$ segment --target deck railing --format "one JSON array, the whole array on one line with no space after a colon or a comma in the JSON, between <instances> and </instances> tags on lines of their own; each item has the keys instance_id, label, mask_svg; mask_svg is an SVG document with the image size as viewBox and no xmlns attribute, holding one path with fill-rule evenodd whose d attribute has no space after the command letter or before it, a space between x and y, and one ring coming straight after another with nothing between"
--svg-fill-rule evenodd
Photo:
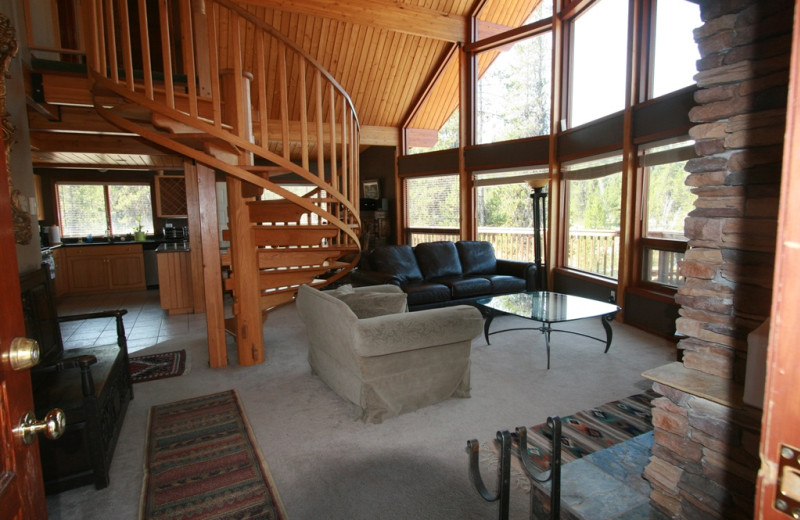
<instances>
[{"instance_id":1,"label":"deck railing","mask_svg":"<svg viewBox=\"0 0 800 520\"><path fill-rule=\"evenodd\" d=\"M617 277L619 253L619 233L594 230L569 233L569 255L566 266L612 278ZM492 242L496 255L500 258L534 262L534 237L532 228L478 228L477 239ZM409 242L412 246L420 243L441 240L458 240L458 230L449 228L438 230L429 228L422 231L409 231Z\"/></svg>"}]
</instances>

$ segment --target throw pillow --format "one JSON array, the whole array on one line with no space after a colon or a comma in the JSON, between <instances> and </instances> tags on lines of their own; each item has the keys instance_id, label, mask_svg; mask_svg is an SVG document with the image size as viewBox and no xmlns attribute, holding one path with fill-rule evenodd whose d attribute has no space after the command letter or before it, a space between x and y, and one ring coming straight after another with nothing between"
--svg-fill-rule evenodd
<instances>
[{"instance_id":1,"label":"throw pillow","mask_svg":"<svg viewBox=\"0 0 800 520\"><path fill-rule=\"evenodd\" d=\"M357 317L361 319L385 315L405 312L407 308L407 295L403 293L361 292L356 292L339 296L339 299L346 303Z\"/></svg>"}]
</instances>

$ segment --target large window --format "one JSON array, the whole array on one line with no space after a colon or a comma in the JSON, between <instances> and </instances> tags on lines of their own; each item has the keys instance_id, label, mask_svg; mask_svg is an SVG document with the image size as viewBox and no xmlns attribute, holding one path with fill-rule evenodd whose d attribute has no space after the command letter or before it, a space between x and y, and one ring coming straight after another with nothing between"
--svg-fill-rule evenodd
<instances>
[{"instance_id":1,"label":"large window","mask_svg":"<svg viewBox=\"0 0 800 520\"><path fill-rule=\"evenodd\" d=\"M575 20L573 27L570 90L570 126L577 126L623 109L625 99L628 38L628 0L600 0L593 4Z\"/></svg>"},{"instance_id":2,"label":"large window","mask_svg":"<svg viewBox=\"0 0 800 520\"><path fill-rule=\"evenodd\" d=\"M698 4L686 0L658 0L656 10L654 59L651 88L651 97L657 97L695 83L693 78L697 71L696 62L700 57L698 48L693 37L693 30L702 24Z\"/></svg>"},{"instance_id":3,"label":"large window","mask_svg":"<svg viewBox=\"0 0 800 520\"><path fill-rule=\"evenodd\" d=\"M137 226L142 226L142 230L149 234L154 232L151 197L151 187L147 184L102 184L58 183L57 188L59 219L62 235L68 237L102 236L109 232L115 235L123 235L132 234Z\"/></svg>"},{"instance_id":4,"label":"large window","mask_svg":"<svg viewBox=\"0 0 800 520\"><path fill-rule=\"evenodd\" d=\"M530 196L531 190L526 181L533 178L545 178L549 175L547 169L536 169L497 173L475 173L474 182L476 194L476 211L478 239L491 242L499 258L527 261L534 261L534 238L532 200Z\"/></svg>"},{"instance_id":5,"label":"large window","mask_svg":"<svg viewBox=\"0 0 800 520\"><path fill-rule=\"evenodd\" d=\"M567 179L568 209L569 218L565 266L614 279L618 277L621 210L621 156L616 156L565 164L562 175Z\"/></svg>"},{"instance_id":6,"label":"large window","mask_svg":"<svg viewBox=\"0 0 800 520\"><path fill-rule=\"evenodd\" d=\"M459 235L460 216L459 205L459 177L455 174L450 175L430 176L408 178L404 181L406 200L406 225L408 236L408 244L415 245L419 243L440 240L457 240Z\"/></svg>"},{"instance_id":7,"label":"large window","mask_svg":"<svg viewBox=\"0 0 800 520\"><path fill-rule=\"evenodd\" d=\"M684 280L679 274L678 267L684 256L687 240L684 235L684 220L693 208L696 197L685 183L687 175L684 168L688 159L695 156L693 143L689 141L668 144L653 144L643 150L640 159L643 175L645 197L643 207L642 228L642 281L673 287L681 286Z\"/></svg>"},{"instance_id":8,"label":"large window","mask_svg":"<svg viewBox=\"0 0 800 520\"><path fill-rule=\"evenodd\" d=\"M508 49L487 51L478 57L480 64L485 60L491 60L491 64L478 81L477 98L476 141L480 144L545 135L550 132L551 68L552 54L552 35L550 31L515 43Z\"/></svg>"}]
</instances>

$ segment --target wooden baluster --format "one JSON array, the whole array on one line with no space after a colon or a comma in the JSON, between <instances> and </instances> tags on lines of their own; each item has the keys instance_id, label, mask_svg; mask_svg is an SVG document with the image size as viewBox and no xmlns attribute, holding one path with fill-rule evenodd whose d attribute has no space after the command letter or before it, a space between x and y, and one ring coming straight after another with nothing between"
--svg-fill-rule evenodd
<instances>
[{"instance_id":1,"label":"wooden baluster","mask_svg":"<svg viewBox=\"0 0 800 520\"><path fill-rule=\"evenodd\" d=\"M116 35L114 17L113 0L105 0L105 6L104 11L106 23L106 38L107 42L106 46L106 50L108 61L108 67L110 68L111 78L115 83L119 83L119 73L116 48Z\"/></svg>"},{"instance_id":2,"label":"wooden baluster","mask_svg":"<svg viewBox=\"0 0 800 520\"><path fill-rule=\"evenodd\" d=\"M340 192L339 187L336 148L336 115L335 105L336 103L334 85L329 84L329 98L330 104L329 108L330 112L330 121L329 119L330 134L329 138L330 142L330 168L331 172L330 179L330 183L337 192Z\"/></svg>"},{"instance_id":3,"label":"wooden baluster","mask_svg":"<svg viewBox=\"0 0 800 520\"><path fill-rule=\"evenodd\" d=\"M198 109L196 72L194 54L194 42L191 11L190 0L181 0L179 5L180 16L181 43L183 59L183 71L186 76L189 107L189 115L193 117L198 117Z\"/></svg>"},{"instance_id":4,"label":"wooden baluster","mask_svg":"<svg viewBox=\"0 0 800 520\"><path fill-rule=\"evenodd\" d=\"M148 17L147 13L146 0L138 0L139 25L139 29L141 45L142 65L144 76L144 82L145 94L148 99L154 99L154 95L151 52L148 29Z\"/></svg>"},{"instance_id":5,"label":"wooden baluster","mask_svg":"<svg viewBox=\"0 0 800 520\"><path fill-rule=\"evenodd\" d=\"M198 92L197 97L210 98L211 94L211 89L210 84L211 78L209 61L209 57L203 43L208 41L207 13L205 0L190 0L191 4L191 15L194 45L193 50L195 58L195 66L197 77Z\"/></svg>"},{"instance_id":6,"label":"wooden baluster","mask_svg":"<svg viewBox=\"0 0 800 520\"><path fill-rule=\"evenodd\" d=\"M130 24L127 0L118 0L118 11L120 15L121 33L121 48L123 63L125 74L125 81L129 90L134 91L135 87L133 72Z\"/></svg>"},{"instance_id":7,"label":"wooden baluster","mask_svg":"<svg viewBox=\"0 0 800 520\"><path fill-rule=\"evenodd\" d=\"M105 31L103 5L101 0L94 3L95 11L94 22L96 29L97 38L96 39L98 45L97 49L98 53L98 61L96 71L100 73L103 76L107 77L108 73L107 68Z\"/></svg>"},{"instance_id":8,"label":"wooden baluster","mask_svg":"<svg viewBox=\"0 0 800 520\"><path fill-rule=\"evenodd\" d=\"M268 123L269 115L267 104L268 94L268 77L266 71L266 66L265 45L266 47L265 34L262 30L257 33L256 54L256 90L258 94L259 127L260 129L260 144L264 150L269 150L269 127Z\"/></svg>"},{"instance_id":9,"label":"wooden baluster","mask_svg":"<svg viewBox=\"0 0 800 520\"><path fill-rule=\"evenodd\" d=\"M170 33L168 5L167 0L159 0L159 16L161 27L161 45L165 94L166 98L165 103L169 108L175 108L175 102L172 65L172 59L170 46L171 38Z\"/></svg>"},{"instance_id":10,"label":"wooden baluster","mask_svg":"<svg viewBox=\"0 0 800 520\"><path fill-rule=\"evenodd\" d=\"M206 14L208 41L208 47L209 69L213 124L217 129L221 129L222 124L220 75L219 64L219 50L217 28L217 22L219 18L219 6L215 3L211 3L211 9Z\"/></svg>"},{"instance_id":11,"label":"wooden baluster","mask_svg":"<svg viewBox=\"0 0 800 520\"><path fill-rule=\"evenodd\" d=\"M317 136L317 167L319 177L324 180L324 174L325 170L324 165L324 141L323 118L323 100L322 77L321 71L317 68L315 86L316 108Z\"/></svg>"},{"instance_id":12,"label":"wooden baluster","mask_svg":"<svg viewBox=\"0 0 800 520\"><path fill-rule=\"evenodd\" d=\"M305 59L300 55L298 55L299 65L298 69L299 79L300 122L301 140L301 158L302 166L305 170L309 169L308 125L307 89L306 80L306 66Z\"/></svg>"},{"instance_id":13,"label":"wooden baluster","mask_svg":"<svg viewBox=\"0 0 800 520\"><path fill-rule=\"evenodd\" d=\"M286 51L286 47L283 42L279 42L278 47L278 72L279 84L281 123L282 145L282 154L285 159L290 160L289 126L288 85Z\"/></svg>"},{"instance_id":14,"label":"wooden baluster","mask_svg":"<svg viewBox=\"0 0 800 520\"><path fill-rule=\"evenodd\" d=\"M93 70L99 70L98 42L99 36L96 23L96 8L94 0L86 0L81 13L83 20L83 24L86 28L88 32L88 37L86 41L86 54L87 66ZM32 34L31 30L28 35Z\"/></svg>"}]
</instances>

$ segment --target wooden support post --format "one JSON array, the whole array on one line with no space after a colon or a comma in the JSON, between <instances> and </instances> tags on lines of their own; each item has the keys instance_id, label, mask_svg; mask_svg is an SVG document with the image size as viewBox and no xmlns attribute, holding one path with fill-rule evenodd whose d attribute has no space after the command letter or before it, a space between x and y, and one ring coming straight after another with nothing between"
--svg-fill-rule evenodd
<instances>
[{"instance_id":1,"label":"wooden support post","mask_svg":"<svg viewBox=\"0 0 800 520\"><path fill-rule=\"evenodd\" d=\"M257 256L258 251L254 239L247 201L242 195L242 181L229 175L227 179L231 262L233 276L234 314L236 321L236 333L238 360L240 365L247 366L264 362L263 320L260 299L261 294ZM251 139L249 75L235 70L232 74L222 73L222 90L225 107L224 119L232 124L244 138ZM243 153L238 160L240 165L252 165L252 153Z\"/></svg>"},{"instance_id":2,"label":"wooden support post","mask_svg":"<svg viewBox=\"0 0 800 520\"><path fill-rule=\"evenodd\" d=\"M219 233L217 215L215 171L207 166L198 163L196 167L200 220L200 231L203 238L201 242L202 260L202 273L203 273L209 357L209 367L215 368L227 365L226 335L225 331L220 252Z\"/></svg>"},{"instance_id":3,"label":"wooden support post","mask_svg":"<svg viewBox=\"0 0 800 520\"><path fill-rule=\"evenodd\" d=\"M203 253L202 249L203 235L201 231L201 213L198 186L198 179L197 168L192 161L186 160L184 166L188 219L191 265L191 275L193 290L193 308L195 313L201 313L205 311L205 302L203 264Z\"/></svg>"}]
</instances>

